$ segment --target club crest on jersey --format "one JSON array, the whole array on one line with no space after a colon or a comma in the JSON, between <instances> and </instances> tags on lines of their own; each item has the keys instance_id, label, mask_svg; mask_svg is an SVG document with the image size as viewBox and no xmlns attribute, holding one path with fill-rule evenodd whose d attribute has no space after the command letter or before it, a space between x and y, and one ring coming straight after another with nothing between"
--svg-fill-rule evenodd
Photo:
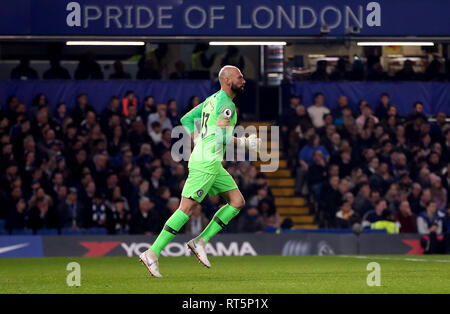
<instances>
[{"instance_id":1,"label":"club crest on jersey","mask_svg":"<svg viewBox=\"0 0 450 314\"><path fill-rule=\"evenodd\" d=\"M197 192L197 196L200 197L203 195L203 190L198 190Z\"/></svg>"},{"instance_id":2,"label":"club crest on jersey","mask_svg":"<svg viewBox=\"0 0 450 314\"><path fill-rule=\"evenodd\" d=\"M225 109L224 111L224 115L226 118L230 118L232 116L232 112L231 109Z\"/></svg>"}]
</instances>

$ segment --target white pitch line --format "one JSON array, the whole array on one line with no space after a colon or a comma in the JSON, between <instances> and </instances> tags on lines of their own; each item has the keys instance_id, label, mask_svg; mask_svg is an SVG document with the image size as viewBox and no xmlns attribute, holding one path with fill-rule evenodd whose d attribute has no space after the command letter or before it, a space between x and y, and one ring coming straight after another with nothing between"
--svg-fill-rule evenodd
<instances>
[{"instance_id":1,"label":"white pitch line","mask_svg":"<svg viewBox=\"0 0 450 314\"><path fill-rule=\"evenodd\" d=\"M362 256L354 255L356 256L346 255L338 255L339 257L346 258L364 259L383 260L392 260L403 261L422 262L435 262L446 263L450 263L450 260L434 260L414 258L400 258L380 257L376 257Z\"/></svg>"}]
</instances>

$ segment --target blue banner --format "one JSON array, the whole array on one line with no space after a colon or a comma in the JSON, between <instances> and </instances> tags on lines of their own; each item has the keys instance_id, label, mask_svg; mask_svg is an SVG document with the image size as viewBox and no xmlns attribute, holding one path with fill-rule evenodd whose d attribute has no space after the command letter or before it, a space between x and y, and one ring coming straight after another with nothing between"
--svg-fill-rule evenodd
<instances>
[{"instance_id":1,"label":"blue banner","mask_svg":"<svg viewBox=\"0 0 450 314\"><path fill-rule=\"evenodd\" d=\"M42 257L43 255L42 236L0 236L0 258L7 257Z\"/></svg>"},{"instance_id":2,"label":"blue banner","mask_svg":"<svg viewBox=\"0 0 450 314\"><path fill-rule=\"evenodd\" d=\"M325 105L330 108L336 107L338 98L341 94L347 96L351 106L356 110L359 101L364 99L368 101L374 109L379 105L381 93L386 92L390 95L390 102L396 105L400 115L406 115L412 113L413 105L414 101L421 101L424 106L424 112L428 115L434 115L440 111L450 114L450 86L448 83L428 82L326 82L294 82L290 87L291 94L300 95L304 105L309 106L313 104L313 98L315 93L322 92L325 98Z\"/></svg>"},{"instance_id":3,"label":"blue banner","mask_svg":"<svg viewBox=\"0 0 450 314\"><path fill-rule=\"evenodd\" d=\"M201 101L210 95L215 92L215 83L211 81L199 81L175 80L173 81L0 81L0 103L5 104L8 97L14 95L18 97L20 101L26 104L29 109L31 105L34 97L40 93L44 93L47 97L50 106L54 108L59 102L65 102L68 108L73 108L76 103L76 98L79 93L86 93L90 104L99 112L108 105L111 96L124 97L126 92L130 90L134 92L140 103L143 101L146 96L155 96L155 103L162 102L166 103L170 99L175 99L181 111L187 106L190 97L195 95L199 97Z\"/></svg>"},{"instance_id":4,"label":"blue banner","mask_svg":"<svg viewBox=\"0 0 450 314\"><path fill-rule=\"evenodd\" d=\"M294 36L319 36L321 25L326 24L330 27L330 36L344 36L348 27L356 26L360 27L360 36L450 36L450 20L447 15L450 10L450 1L446 0L380 0L376 1L366 0L249 0L245 1L227 0L99 0L17 0L3 1L0 13L0 35L18 35L83 36L87 35L122 36Z\"/></svg>"}]
</instances>

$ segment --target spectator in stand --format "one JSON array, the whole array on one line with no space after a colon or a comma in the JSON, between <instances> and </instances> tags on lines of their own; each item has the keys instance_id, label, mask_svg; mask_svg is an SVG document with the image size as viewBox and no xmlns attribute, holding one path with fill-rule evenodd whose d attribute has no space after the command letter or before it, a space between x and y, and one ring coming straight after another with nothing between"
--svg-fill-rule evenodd
<instances>
[{"instance_id":1,"label":"spectator in stand","mask_svg":"<svg viewBox=\"0 0 450 314\"><path fill-rule=\"evenodd\" d=\"M253 207L251 207L244 211L246 212L241 213L238 222L237 231L240 233L262 233L264 229L263 219L260 214L257 208Z\"/></svg>"},{"instance_id":2,"label":"spectator in stand","mask_svg":"<svg viewBox=\"0 0 450 314\"><path fill-rule=\"evenodd\" d=\"M170 99L167 104L168 108L168 116L171 122L172 126L175 126L180 125L180 121L181 117L178 112L178 105L175 99Z\"/></svg>"},{"instance_id":3,"label":"spectator in stand","mask_svg":"<svg viewBox=\"0 0 450 314\"><path fill-rule=\"evenodd\" d=\"M361 130L365 129L365 125L367 120L370 119L372 119L374 123L375 124L379 123L379 121L377 117L373 115L371 106L368 104L366 104L361 107L362 114L356 119L356 124L360 130Z\"/></svg>"},{"instance_id":4,"label":"spectator in stand","mask_svg":"<svg viewBox=\"0 0 450 314\"><path fill-rule=\"evenodd\" d=\"M157 105L157 109L156 113L153 113L148 116L147 127L149 133L149 135L152 130L152 123L156 121L160 123L162 129L172 129L172 124L169 117L167 115L167 105L163 103L161 103Z\"/></svg>"},{"instance_id":5,"label":"spectator in stand","mask_svg":"<svg viewBox=\"0 0 450 314\"><path fill-rule=\"evenodd\" d=\"M315 128L319 128L323 127L325 123L323 117L324 119L325 114L329 114L330 110L328 108L324 106L324 95L321 93L316 93L314 96L314 103L312 106L308 107L308 113L312 120L313 125Z\"/></svg>"},{"instance_id":6,"label":"spectator in stand","mask_svg":"<svg viewBox=\"0 0 450 314\"><path fill-rule=\"evenodd\" d=\"M60 58L56 56L55 56L50 59L50 68L46 71L45 71L43 75L43 79L50 80L66 80L71 79L71 77L69 71L65 68L61 66L60 62Z\"/></svg>"},{"instance_id":7,"label":"spectator in stand","mask_svg":"<svg viewBox=\"0 0 450 314\"><path fill-rule=\"evenodd\" d=\"M350 74L348 70L347 71L348 62L347 60L341 57L337 61L335 69L330 76L330 79L334 81L345 81L350 79Z\"/></svg>"},{"instance_id":8,"label":"spectator in stand","mask_svg":"<svg viewBox=\"0 0 450 314\"><path fill-rule=\"evenodd\" d=\"M138 114L141 118L145 125L147 125L147 123L149 115L156 112L155 100L153 96L146 96L144 99L143 105L141 107L138 112Z\"/></svg>"},{"instance_id":9,"label":"spectator in stand","mask_svg":"<svg viewBox=\"0 0 450 314\"><path fill-rule=\"evenodd\" d=\"M175 71L170 74L169 77L170 80L181 79L188 79L188 74L185 69L185 64L182 60L178 60L174 65L175 67Z\"/></svg>"},{"instance_id":10,"label":"spectator in stand","mask_svg":"<svg viewBox=\"0 0 450 314\"><path fill-rule=\"evenodd\" d=\"M387 118L388 114L388 110L391 104L390 101L390 97L388 93L385 92L381 94L380 99L380 104L376 107L375 111L375 115L380 119L382 120Z\"/></svg>"},{"instance_id":11,"label":"spectator in stand","mask_svg":"<svg viewBox=\"0 0 450 314\"><path fill-rule=\"evenodd\" d=\"M259 202L258 206L258 210L262 218L263 226L266 227L279 228L281 224L281 219L279 214L276 210L276 208L273 202L267 199L264 199Z\"/></svg>"},{"instance_id":12,"label":"spectator in stand","mask_svg":"<svg viewBox=\"0 0 450 314\"><path fill-rule=\"evenodd\" d=\"M367 212L363 217L362 219L363 225L363 227L370 227L370 223L371 224L378 221L383 220L383 213L387 208L387 202L383 199L379 199L375 204L375 209Z\"/></svg>"},{"instance_id":13,"label":"spectator in stand","mask_svg":"<svg viewBox=\"0 0 450 314\"><path fill-rule=\"evenodd\" d=\"M114 73L112 73L109 77L109 79L114 80L127 80L131 79L131 75L128 73L124 71L122 62L120 60L116 60L113 65L114 67Z\"/></svg>"},{"instance_id":14,"label":"spectator in stand","mask_svg":"<svg viewBox=\"0 0 450 314\"><path fill-rule=\"evenodd\" d=\"M87 94L83 93L79 93L77 97L77 103L71 114L74 123L79 127L81 123L86 117L87 112L91 111L95 112L94 108L89 104L88 105Z\"/></svg>"},{"instance_id":15,"label":"spectator in stand","mask_svg":"<svg viewBox=\"0 0 450 314\"><path fill-rule=\"evenodd\" d=\"M12 80L35 80L39 79L38 74L34 69L30 67L30 60L26 58L22 58L20 61L19 65L12 70L10 76Z\"/></svg>"},{"instance_id":16,"label":"spectator in stand","mask_svg":"<svg viewBox=\"0 0 450 314\"><path fill-rule=\"evenodd\" d=\"M416 80L417 78L417 76L413 68L413 61L412 61L408 59L404 63L404 67L395 74L395 79L401 81L405 81Z\"/></svg>"},{"instance_id":17,"label":"spectator in stand","mask_svg":"<svg viewBox=\"0 0 450 314\"><path fill-rule=\"evenodd\" d=\"M329 153L324 146L320 145L320 136L313 134L309 139L307 145L303 147L299 154L299 167L297 169L296 183L295 192L297 194L302 194L302 190L305 177L309 168L309 164L311 164L313 160L313 154L316 149L322 151L322 155L324 159L328 161L329 157Z\"/></svg>"},{"instance_id":18,"label":"spectator in stand","mask_svg":"<svg viewBox=\"0 0 450 314\"><path fill-rule=\"evenodd\" d=\"M143 234L147 235L156 234L159 232L160 218L157 213L154 209L154 203L150 201L150 199L146 197L142 197L139 201L139 207L137 211L132 214L130 229L130 234Z\"/></svg>"},{"instance_id":19,"label":"spectator in stand","mask_svg":"<svg viewBox=\"0 0 450 314\"><path fill-rule=\"evenodd\" d=\"M225 55L222 59L221 64L222 67L228 65L230 65L238 67L242 72L245 66L245 62L244 57L240 54L239 49L235 46L227 46L227 51Z\"/></svg>"},{"instance_id":20,"label":"spectator in stand","mask_svg":"<svg viewBox=\"0 0 450 314\"><path fill-rule=\"evenodd\" d=\"M132 106L136 107L136 109L137 111L138 101L133 91L127 91L125 96L122 100L122 115L125 115L123 116L128 117L129 113L129 107Z\"/></svg>"},{"instance_id":21,"label":"spectator in stand","mask_svg":"<svg viewBox=\"0 0 450 314\"><path fill-rule=\"evenodd\" d=\"M360 222L360 218L358 214L354 211L353 210L351 206L351 202L346 201L340 206L340 210L336 213L336 217L335 222L334 224L336 228L352 228L353 225Z\"/></svg>"},{"instance_id":22,"label":"spectator in stand","mask_svg":"<svg viewBox=\"0 0 450 314\"><path fill-rule=\"evenodd\" d=\"M192 211L192 214L189 221L186 224L186 233L191 235L194 237L199 235L204 229L208 224L209 222L205 215L202 211L201 205L197 203L194 207Z\"/></svg>"},{"instance_id":23,"label":"spectator in stand","mask_svg":"<svg viewBox=\"0 0 450 314\"><path fill-rule=\"evenodd\" d=\"M80 229L85 227L85 214L83 206L78 199L77 189L74 187L70 187L68 195L64 202L59 203L57 209L57 213L59 221L59 225L61 228Z\"/></svg>"},{"instance_id":24,"label":"spectator in stand","mask_svg":"<svg viewBox=\"0 0 450 314\"><path fill-rule=\"evenodd\" d=\"M138 65L138 71L136 77L139 80L157 80L161 79L161 73L157 70L157 66L154 60L147 58L144 56L139 60Z\"/></svg>"},{"instance_id":25,"label":"spectator in stand","mask_svg":"<svg viewBox=\"0 0 450 314\"><path fill-rule=\"evenodd\" d=\"M190 75L192 79L204 79L208 80L210 77L209 69L213 64L217 53L212 54L209 58L206 55L207 50L209 49L209 45L204 43L198 43L194 48L191 57L191 65L192 71Z\"/></svg>"},{"instance_id":26,"label":"spectator in stand","mask_svg":"<svg viewBox=\"0 0 450 314\"><path fill-rule=\"evenodd\" d=\"M370 224L370 228L373 230L385 230L389 234L398 234L400 231L400 224L397 222L395 222L395 216L394 214L391 210L387 209L383 211L381 219L374 222Z\"/></svg>"},{"instance_id":27,"label":"spectator in stand","mask_svg":"<svg viewBox=\"0 0 450 314\"><path fill-rule=\"evenodd\" d=\"M101 67L95 60L95 54L91 52L88 52L81 57L79 63L75 72L74 77L77 80L90 80L88 79L97 80L102 80L104 77Z\"/></svg>"},{"instance_id":28,"label":"spectator in stand","mask_svg":"<svg viewBox=\"0 0 450 314\"><path fill-rule=\"evenodd\" d=\"M120 197L113 200L113 205L107 208L106 216L107 228L108 234L128 234L130 229L131 214L129 212L126 208L126 201L124 197Z\"/></svg>"},{"instance_id":29,"label":"spectator in stand","mask_svg":"<svg viewBox=\"0 0 450 314\"><path fill-rule=\"evenodd\" d=\"M400 232L403 233L416 233L417 231L417 217L411 210L411 209L410 205L408 201L402 201L400 204L399 209L397 215L397 220L400 224Z\"/></svg>"},{"instance_id":30,"label":"spectator in stand","mask_svg":"<svg viewBox=\"0 0 450 314\"><path fill-rule=\"evenodd\" d=\"M151 125L151 130L149 131L149 135L151 138L153 143L155 144L159 144L162 140L162 130L160 122L156 121L154 121Z\"/></svg>"},{"instance_id":31,"label":"spectator in stand","mask_svg":"<svg viewBox=\"0 0 450 314\"><path fill-rule=\"evenodd\" d=\"M447 205L447 192L445 188L443 188L441 178L435 174L431 174L430 177L431 183L431 187L430 189L432 201L435 203L438 211L443 210L445 210Z\"/></svg>"},{"instance_id":32,"label":"spectator in stand","mask_svg":"<svg viewBox=\"0 0 450 314\"><path fill-rule=\"evenodd\" d=\"M434 201L430 201L427 206L425 210L420 213L417 218L417 229L419 234L423 235L427 235L434 232L438 235L442 234L443 228L443 222L442 218L438 214L436 204Z\"/></svg>"},{"instance_id":33,"label":"spectator in stand","mask_svg":"<svg viewBox=\"0 0 450 314\"><path fill-rule=\"evenodd\" d=\"M314 81L329 81L329 76L327 72L327 61L325 60L319 60L318 62L317 60L316 70L317 71L313 72L309 78L309 80Z\"/></svg>"},{"instance_id":34,"label":"spectator in stand","mask_svg":"<svg viewBox=\"0 0 450 314\"><path fill-rule=\"evenodd\" d=\"M336 119L342 116L342 110L347 107L349 106L348 99L345 95L340 95L338 99L337 105L331 112L332 115L334 119Z\"/></svg>"},{"instance_id":35,"label":"spectator in stand","mask_svg":"<svg viewBox=\"0 0 450 314\"><path fill-rule=\"evenodd\" d=\"M10 234L13 229L18 230L23 230L29 226L28 219L28 212L27 205L24 199L20 198L16 203L14 207L10 207L9 213L7 217L6 216L5 228Z\"/></svg>"},{"instance_id":36,"label":"spectator in stand","mask_svg":"<svg viewBox=\"0 0 450 314\"><path fill-rule=\"evenodd\" d=\"M413 204L412 210L416 215L420 215L421 212L425 211L429 203L432 199L432 197L431 190L428 188L422 191L419 202Z\"/></svg>"},{"instance_id":37,"label":"spectator in stand","mask_svg":"<svg viewBox=\"0 0 450 314\"><path fill-rule=\"evenodd\" d=\"M40 229L47 229L58 228L55 214L49 203L45 198L41 197L36 200L36 205L30 209L29 220L29 227L35 232Z\"/></svg>"},{"instance_id":38,"label":"spectator in stand","mask_svg":"<svg viewBox=\"0 0 450 314\"><path fill-rule=\"evenodd\" d=\"M313 152L313 161L308 167L308 174L307 178L308 182L308 185L311 189L312 193L314 193L314 197L318 200L323 183L327 180L327 170L326 163L323 157L323 154L321 150L318 149Z\"/></svg>"},{"instance_id":39,"label":"spectator in stand","mask_svg":"<svg viewBox=\"0 0 450 314\"><path fill-rule=\"evenodd\" d=\"M339 190L339 176L331 176L326 184L322 187L319 199L319 209L326 225L326 227L332 227L335 221L336 213L341 205L342 204L343 196Z\"/></svg>"},{"instance_id":40,"label":"spectator in stand","mask_svg":"<svg viewBox=\"0 0 450 314\"><path fill-rule=\"evenodd\" d=\"M105 203L104 198L105 197L104 193L97 189L95 192L92 204L92 226L95 227L106 227L106 219L107 207Z\"/></svg>"}]
</instances>

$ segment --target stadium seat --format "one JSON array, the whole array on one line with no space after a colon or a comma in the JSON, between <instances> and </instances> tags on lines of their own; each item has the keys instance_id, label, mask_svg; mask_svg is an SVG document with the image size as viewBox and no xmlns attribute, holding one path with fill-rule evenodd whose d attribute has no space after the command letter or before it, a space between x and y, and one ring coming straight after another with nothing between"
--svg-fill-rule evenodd
<instances>
[{"instance_id":1,"label":"stadium seat","mask_svg":"<svg viewBox=\"0 0 450 314\"><path fill-rule=\"evenodd\" d=\"M107 232L106 228L88 228L90 229L86 229L86 234L89 235L106 235L107 233Z\"/></svg>"},{"instance_id":2,"label":"stadium seat","mask_svg":"<svg viewBox=\"0 0 450 314\"><path fill-rule=\"evenodd\" d=\"M79 229L72 229L68 228L64 228L61 230L61 234L64 235L83 235L83 231Z\"/></svg>"},{"instance_id":3,"label":"stadium seat","mask_svg":"<svg viewBox=\"0 0 450 314\"><path fill-rule=\"evenodd\" d=\"M37 235L58 235L58 229L53 228L51 229L41 229L37 230Z\"/></svg>"},{"instance_id":4,"label":"stadium seat","mask_svg":"<svg viewBox=\"0 0 450 314\"><path fill-rule=\"evenodd\" d=\"M29 229L12 229L11 234L12 235L33 235L33 231Z\"/></svg>"},{"instance_id":5,"label":"stadium seat","mask_svg":"<svg viewBox=\"0 0 450 314\"><path fill-rule=\"evenodd\" d=\"M0 220L0 235L3 235L8 234L7 230L5 230L5 222L6 224L5 220Z\"/></svg>"}]
</instances>

